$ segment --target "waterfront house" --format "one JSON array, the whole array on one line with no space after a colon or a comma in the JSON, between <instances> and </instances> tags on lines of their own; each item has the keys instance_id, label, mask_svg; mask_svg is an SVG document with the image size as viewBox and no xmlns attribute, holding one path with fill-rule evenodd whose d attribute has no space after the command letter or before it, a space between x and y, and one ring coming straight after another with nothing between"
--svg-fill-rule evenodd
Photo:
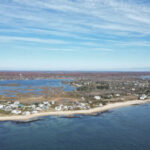
<instances>
[{"instance_id":1,"label":"waterfront house","mask_svg":"<svg viewBox=\"0 0 150 150\"><path fill-rule=\"evenodd\" d=\"M5 106L0 104L0 109L3 109L4 107Z\"/></svg>"},{"instance_id":2,"label":"waterfront house","mask_svg":"<svg viewBox=\"0 0 150 150\"><path fill-rule=\"evenodd\" d=\"M94 99L99 100L102 98L99 96L94 96Z\"/></svg>"},{"instance_id":3,"label":"waterfront house","mask_svg":"<svg viewBox=\"0 0 150 150\"><path fill-rule=\"evenodd\" d=\"M62 105L58 105L60 106L56 106L55 109L55 110L59 111L62 110Z\"/></svg>"},{"instance_id":4,"label":"waterfront house","mask_svg":"<svg viewBox=\"0 0 150 150\"><path fill-rule=\"evenodd\" d=\"M12 110L11 113L14 114L18 114L16 115L21 114L21 110Z\"/></svg>"},{"instance_id":5,"label":"waterfront house","mask_svg":"<svg viewBox=\"0 0 150 150\"><path fill-rule=\"evenodd\" d=\"M31 105L31 108L34 109L36 108L36 105L32 104L34 105Z\"/></svg>"},{"instance_id":6,"label":"waterfront house","mask_svg":"<svg viewBox=\"0 0 150 150\"><path fill-rule=\"evenodd\" d=\"M141 100L145 100L147 97L147 95L143 94L138 98Z\"/></svg>"},{"instance_id":7,"label":"waterfront house","mask_svg":"<svg viewBox=\"0 0 150 150\"><path fill-rule=\"evenodd\" d=\"M64 106L63 108L64 110L68 110L68 106Z\"/></svg>"},{"instance_id":8,"label":"waterfront house","mask_svg":"<svg viewBox=\"0 0 150 150\"><path fill-rule=\"evenodd\" d=\"M73 110L73 106L68 106L68 110Z\"/></svg>"},{"instance_id":9,"label":"waterfront house","mask_svg":"<svg viewBox=\"0 0 150 150\"><path fill-rule=\"evenodd\" d=\"M11 111L12 111L12 110L11 106L6 106L4 109L4 111L8 111L6 112Z\"/></svg>"},{"instance_id":10,"label":"waterfront house","mask_svg":"<svg viewBox=\"0 0 150 150\"><path fill-rule=\"evenodd\" d=\"M41 108L45 107L44 106L44 104L39 104L38 106Z\"/></svg>"},{"instance_id":11,"label":"waterfront house","mask_svg":"<svg viewBox=\"0 0 150 150\"><path fill-rule=\"evenodd\" d=\"M21 114L25 115L29 115L32 114L28 111L26 111Z\"/></svg>"},{"instance_id":12,"label":"waterfront house","mask_svg":"<svg viewBox=\"0 0 150 150\"><path fill-rule=\"evenodd\" d=\"M36 111L41 111L42 109L40 107L36 107Z\"/></svg>"}]
</instances>

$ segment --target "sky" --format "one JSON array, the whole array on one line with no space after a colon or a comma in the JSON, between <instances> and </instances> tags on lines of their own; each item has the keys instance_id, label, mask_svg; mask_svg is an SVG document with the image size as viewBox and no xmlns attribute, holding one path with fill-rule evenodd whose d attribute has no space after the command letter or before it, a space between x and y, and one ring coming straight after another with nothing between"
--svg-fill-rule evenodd
<instances>
[{"instance_id":1,"label":"sky","mask_svg":"<svg viewBox=\"0 0 150 150\"><path fill-rule=\"evenodd\" d=\"M150 71L150 0L0 0L0 70L44 70L55 71L59 70L74 71Z\"/></svg>"}]
</instances>

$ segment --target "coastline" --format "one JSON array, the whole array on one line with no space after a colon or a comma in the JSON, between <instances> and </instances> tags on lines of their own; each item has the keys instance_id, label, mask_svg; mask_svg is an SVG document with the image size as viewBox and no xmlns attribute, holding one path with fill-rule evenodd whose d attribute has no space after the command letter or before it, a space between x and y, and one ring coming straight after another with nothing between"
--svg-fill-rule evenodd
<instances>
[{"instance_id":1,"label":"coastline","mask_svg":"<svg viewBox=\"0 0 150 150\"><path fill-rule=\"evenodd\" d=\"M112 103L105 105L101 107L98 107L87 110L81 110L65 111L57 111L41 112L36 114L26 115L28 116L20 115L4 116L0 116L0 121L31 121L33 119L38 118L44 116L66 116L78 114L88 115L90 114L103 112L116 108L128 106L133 105L138 105L143 104L149 102L150 102L150 99L146 100L135 100L123 102Z\"/></svg>"}]
</instances>

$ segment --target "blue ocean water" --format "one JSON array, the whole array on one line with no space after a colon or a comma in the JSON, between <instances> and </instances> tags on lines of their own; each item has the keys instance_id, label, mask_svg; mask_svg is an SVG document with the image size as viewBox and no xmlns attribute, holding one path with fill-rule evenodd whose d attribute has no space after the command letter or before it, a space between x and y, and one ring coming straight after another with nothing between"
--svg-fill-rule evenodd
<instances>
[{"instance_id":1,"label":"blue ocean water","mask_svg":"<svg viewBox=\"0 0 150 150\"><path fill-rule=\"evenodd\" d=\"M69 118L50 116L52 117L44 117L39 120L34 122L24 123L19 123L7 121L8 122L0 122L0 150L149 150L150 148L150 104L140 105L130 106L122 108L114 109L105 113L103 113L97 116L78 116L78 118Z\"/></svg>"}]
</instances>

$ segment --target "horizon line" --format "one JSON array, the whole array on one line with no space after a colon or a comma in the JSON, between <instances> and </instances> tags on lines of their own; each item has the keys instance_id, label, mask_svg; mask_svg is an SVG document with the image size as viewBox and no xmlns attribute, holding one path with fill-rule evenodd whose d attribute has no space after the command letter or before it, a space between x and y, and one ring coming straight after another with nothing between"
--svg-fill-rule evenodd
<instances>
[{"instance_id":1,"label":"horizon line","mask_svg":"<svg viewBox=\"0 0 150 150\"><path fill-rule=\"evenodd\" d=\"M150 72L150 70L25 70L27 69L23 70L18 70L20 69L14 70L1 70L0 68L0 72Z\"/></svg>"}]
</instances>

